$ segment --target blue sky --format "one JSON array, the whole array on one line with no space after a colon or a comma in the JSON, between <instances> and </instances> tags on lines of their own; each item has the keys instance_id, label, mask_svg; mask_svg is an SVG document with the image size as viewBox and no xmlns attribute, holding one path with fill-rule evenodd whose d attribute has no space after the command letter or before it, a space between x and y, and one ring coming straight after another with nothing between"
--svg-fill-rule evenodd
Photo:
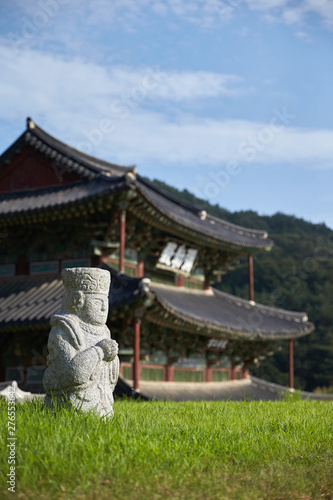
<instances>
[{"instance_id":1,"label":"blue sky","mask_svg":"<svg viewBox=\"0 0 333 500\"><path fill-rule=\"evenodd\" d=\"M140 174L165 181L181 189L185 187L198 196L231 210L255 210L262 214L272 214L279 211L333 227L333 115L332 111L333 77L333 2L328 0L163 0L13 0L0 3L0 151L5 150L25 128L25 118L30 115L37 124L59 139L98 157L125 165L137 165Z\"/></svg>"}]
</instances>

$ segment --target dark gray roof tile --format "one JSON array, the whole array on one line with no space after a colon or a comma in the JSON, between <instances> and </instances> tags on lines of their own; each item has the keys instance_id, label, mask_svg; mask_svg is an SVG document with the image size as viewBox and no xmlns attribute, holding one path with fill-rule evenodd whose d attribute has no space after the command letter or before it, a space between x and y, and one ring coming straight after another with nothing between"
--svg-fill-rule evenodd
<instances>
[{"instance_id":1,"label":"dark gray roof tile","mask_svg":"<svg viewBox=\"0 0 333 500\"><path fill-rule=\"evenodd\" d=\"M214 288L208 291L200 290L193 290L182 287L177 287L151 283L151 289L162 310L167 312L180 321L179 329L192 327L197 327L202 335L212 336L214 332L218 336L230 338L238 338L266 340L297 338L311 333L313 326L308 320L306 313L299 313L270 307L247 301L220 291Z\"/></svg>"},{"instance_id":2,"label":"dark gray roof tile","mask_svg":"<svg viewBox=\"0 0 333 500\"><path fill-rule=\"evenodd\" d=\"M313 325L307 321L306 313L297 313L251 303L215 289L209 291L197 290L151 283L148 291L144 292L141 279L122 275L107 266L101 266L111 272L110 311L144 298L147 293L153 297L153 305L146 310L147 317L153 321L156 320L156 314L165 321L169 315L168 326L202 335L235 338L268 340L298 338L313 331ZM0 331L9 327L18 327L28 324L41 323L47 325L50 317L60 309L63 290L61 279L58 275L48 276L43 275L6 278L1 280L0 293Z\"/></svg>"},{"instance_id":3,"label":"dark gray roof tile","mask_svg":"<svg viewBox=\"0 0 333 500\"><path fill-rule=\"evenodd\" d=\"M265 231L251 229L239 226L207 214L204 219L200 218L201 210L198 208L182 202L158 188L150 182L138 176L137 183L137 188L145 200L157 211L179 226L201 234L220 242L226 243L236 250L241 248L256 249L265 249L270 250L274 242L270 239Z\"/></svg>"},{"instance_id":4,"label":"dark gray roof tile","mask_svg":"<svg viewBox=\"0 0 333 500\"><path fill-rule=\"evenodd\" d=\"M108 177L104 179L98 179L88 182L80 181L75 183L47 188L13 192L0 195L0 216L9 216L60 207L77 203L113 192L124 187L124 179L118 177L116 178Z\"/></svg>"},{"instance_id":5,"label":"dark gray roof tile","mask_svg":"<svg viewBox=\"0 0 333 500\"><path fill-rule=\"evenodd\" d=\"M180 235L185 235L192 240L200 239L205 243L232 252L250 252L254 249L270 249L273 245L272 240L268 239L265 232L237 226L207 214L206 218L202 216L202 210L191 205L181 202L158 188L148 181L139 176L135 179L136 167L124 167L87 155L56 139L37 126L29 117L27 123L27 130L0 157L0 168L22 144L28 144L35 148L52 159L64 165L68 171L75 172L85 180L92 181L60 186L53 188L4 195L0 197L0 216L10 216L14 214L56 207L63 205L82 201L116 189L124 189L126 185L126 174L132 176L130 182L132 189L137 189L139 194L148 204L148 211L151 216L155 214L166 231L171 231L173 226ZM109 179L109 185L105 179Z\"/></svg>"}]
</instances>

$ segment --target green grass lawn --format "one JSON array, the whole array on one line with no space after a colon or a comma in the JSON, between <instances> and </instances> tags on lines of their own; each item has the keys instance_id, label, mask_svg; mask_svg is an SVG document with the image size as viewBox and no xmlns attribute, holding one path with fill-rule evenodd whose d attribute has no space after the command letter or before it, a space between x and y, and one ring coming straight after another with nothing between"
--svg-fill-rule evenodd
<instances>
[{"instance_id":1,"label":"green grass lawn","mask_svg":"<svg viewBox=\"0 0 333 500\"><path fill-rule=\"evenodd\" d=\"M116 401L114 407L115 415L112 421L106 422L93 415L62 411L55 415L44 407L42 401L16 405L16 471L16 483L15 494L7 490L6 478L9 473L7 439L7 402L0 402L1 424L1 498L53 498L130 499L256 499L333 499L333 440L332 431L333 403L302 401L260 402L154 402Z\"/></svg>"}]
</instances>

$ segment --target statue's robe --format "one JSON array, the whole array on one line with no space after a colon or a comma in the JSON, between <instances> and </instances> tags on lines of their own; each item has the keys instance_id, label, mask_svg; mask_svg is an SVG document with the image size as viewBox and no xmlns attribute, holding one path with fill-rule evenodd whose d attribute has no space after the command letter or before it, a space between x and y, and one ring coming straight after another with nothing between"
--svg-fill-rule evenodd
<instances>
[{"instance_id":1,"label":"statue's robe","mask_svg":"<svg viewBox=\"0 0 333 500\"><path fill-rule=\"evenodd\" d=\"M93 410L104 416L113 416L112 406L114 401L113 392L118 379L119 371L119 359L117 355L113 361L105 361L102 348L95 345L102 340L111 338L109 330L106 325L96 326L85 323L73 314L64 314L60 312L52 316L50 323L52 327L49 337L48 346L49 354L47 360L47 368L44 375L43 383L46 394L45 404L52 407L59 405L69 404L82 411Z\"/></svg>"}]
</instances>

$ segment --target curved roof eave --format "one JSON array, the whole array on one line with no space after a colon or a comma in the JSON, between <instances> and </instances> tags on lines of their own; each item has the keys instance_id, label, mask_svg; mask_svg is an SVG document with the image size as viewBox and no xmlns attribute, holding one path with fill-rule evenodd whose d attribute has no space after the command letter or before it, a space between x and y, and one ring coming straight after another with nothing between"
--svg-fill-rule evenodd
<instances>
[{"instance_id":1,"label":"curved roof eave","mask_svg":"<svg viewBox=\"0 0 333 500\"><path fill-rule=\"evenodd\" d=\"M178 200L140 176L136 176L136 168L120 166L88 155L56 139L47 133L28 118L26 131L0 156L0 164L5 162L24 144L28 144L47 157L63 166L70 172L75 172L82 178L90 181L101 175L108 177L119 177L130 176L127 180L138 193L143 200L150 205L158 218L160 218L159 224L169 231L172 225L180 235L187 234L188 239L194 242L201 239L201 243L209 244L227 251L239 253L248 253L257 249L270 250L274 244L265 231L251 229L235 225L213 216L196 207Z\"/></svg>"},{"instance_id":2,"label":"curved roof eave","mask_svg":"<svg viewBox=\"0 0 333 500\"><path fill-rule=\"evenodd\" d=\"M112 275L110 301L110 312L131 303L140 302L144 305L146 318L155 323L196 334L210 337L214 336L231 339L260 340L294 339L311 333L313 325L308 322L305 314L292 312L252 303L214 289L208 291L187 289L152 283L147 279L133 278L123 275L104 264L102 267L109 270ZM51 314L56 313L60 306L63 289L60 276L56 274L45 276L19 276L4 279L1 284L0 303L0 330L7 330L11 328L24 328L36 324L47 325Z\"/></svg>"},{"instance_id":3,"label":"curved roof eave","mask_svg":"<svg viewBox=\"0 0 333 500\"><path fill-rule=\"evenodd\" d=\"M172 196L156 187L150 182L138 175L136 181L136 186L137 190L141 196L158 214L179 227L199 234L216 242L217 246L220 243L230 246L232 250L238 251L253 250L257 249L266 250L270 250L274 244L265 231L251 229L236 225L205 213L198 208L178 200Z\"/></svg>"},{"instance_id":4,"label":"curved roof eave","mask_svg":"<svg viewBox=\"0 0 333 500\"><path fill-rule=\"evenodd\" d=\"M172 287L155 283L151 283L150 288L160 312L160 321L170 325L174 322L174 326L181 330L190 331L207 336L216 336L231 339L260 340L294 339L307 335L313 331L314 325L309 322L306 314L284 310L262 305L233 296L212 288L208 291L187 289L182 287ZM158 317L147 311L148 317L153 321L158 321ZM170 314L171 318L167 319Z\"/></svg>"},{"instance_id":5,"label":"curved roof eave","mask_svg":"<svg viewBox=\"0 0 333 500\"><path fill-rule=\"evenodd\" d=\"M12 217L23 216L34 213L39 213L48 211L63 207L76 205L100 197L111 194L125 188L125 176L123 177L97 177L93 180L89 182L80 181L68 184L37 189L0 194L0 219L8 220Z\"/></svg>"},{"instance_id":6,"label":"curved roof eave","mask_svg":"<svg viewBox=\"0 0 333 500\"><path fill-rule=\"evenodd\" d=\"M0 157L0 164L6 161L11 155L15 153L18 148L24 144L28 144L41 153L52 160L64 166L70 172L75 172L83 178L93 179L96 175L103 173L106 175L123 175L129 172L136 173L136 166L122 166L102 160L82 152L55 138L36 125L31 118L27 118L27 127L25 131Z\"/></svg>"}]
</instances>

